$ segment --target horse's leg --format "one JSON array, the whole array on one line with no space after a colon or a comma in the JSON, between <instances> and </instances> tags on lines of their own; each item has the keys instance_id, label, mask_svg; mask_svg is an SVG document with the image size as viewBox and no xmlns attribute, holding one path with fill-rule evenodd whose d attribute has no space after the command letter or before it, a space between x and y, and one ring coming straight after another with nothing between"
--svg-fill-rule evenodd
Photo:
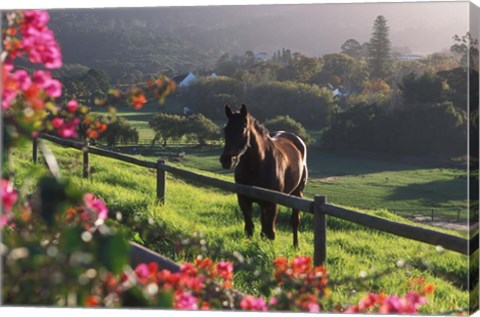
<instances>
[{"instance_id":1,"label":"horse's leg","mask_svg":"<svg viewBox=\"0 0 480 317\"><path fill-rule=\"evenodd\" d=\"M296 250L298 247L298 232L300 224L300 211L297 209L292 209L291 222L292 229L293 235L293 245ZM302 198L303 196L302 192L299 190L297 190L292 193L292 195Z\"/></svg>"},{"instance_id":2,"label":"horse's leg","mask_svg":"<svg viewBox=\"0 0 480 317\"><path fill-rule=\"evenodd\" d=\"M245 232L248 237L250 237L253 235L254 225L252 219L252 202L249 198L244 196L238 195L238 202L242 211L244 217L245 227Z\"/></svg>"},{"instance_id":3,"label":"horse's leg","mask_svg":"<svg viewBox=\"0 0 480 317\"><path fill-rule=\"evenodd\" d=\"M276 204L268 203L262 203L261 206L261 217L262 229L261 236L273 240L275 239L275 226L277 219L278 212L278 208Z\"/></svg>"}]
</instances>

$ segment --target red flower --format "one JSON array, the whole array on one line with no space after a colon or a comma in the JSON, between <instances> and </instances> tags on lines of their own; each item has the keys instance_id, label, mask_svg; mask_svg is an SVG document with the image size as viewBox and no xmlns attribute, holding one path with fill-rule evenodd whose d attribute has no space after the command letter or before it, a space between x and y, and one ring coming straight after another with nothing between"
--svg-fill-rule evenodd
<instances>
[{"instance_id":1,"label":"red flower","mask_svg":"<svg viewBox=\"0 0 480 317\"><path fill-rule=\"evenodd\" d=\"M70 100L67 104L66 109L67 107L67 111L71 112L75 112L77 110L78 106L78 102L75 100Z\"/></svg>"},{"instance_id":2,"label":"red flower","mask_svg":"<svg viewBox=\"0 0 480 317\"><path fill-rule=\"evenodd\" d=\"M136 96L133 96L132 100L133 106L137 109L142 108L143 106L147 101L146 97L142 94L140 94Z\"/></svg>"},{"instance_id":3,"label":"red flower","mask_svg":"<svg viewBox=\"0 0 480 317\"><path fill-rule=\"evenodd\" d=\"M85 306L90 307L98 307L100 303L100 300L98 296L92 295L90 296L88 296L85 302Z\"/></svg>"},{"instance_id":4,"label":"red flower","mask_svg":"<svg viewBox=\"0 0 480 317\"><path fill-rule=\"evenodd\" d=\"M11 183L6 179L2 179L1 184L1 189L2 207L3 211L7 212L11 211L18 198L18 193L13 187Z\"/></svg>"},{"instance_id":5,"label":"red flower","mask_svg":"<svg viewBox=\"0 0 480 317\"><path fill-rule=\"evenodd\" d=\"M268 308L263 298L256 298L250 295L247 295L242 299L240 303L240 307L244 310L253 311L268 311Z\"/></svg>"},{"instance_id":6,"label":"red flower","mask_svg":"<svg viewBox=\"0 0 480 317\"><path fill-rule=\"evenodd\" d=\"M229 262L219 262L216 267L217 272L218 276L222 278L226 281L228 281L232 279L233 277L233 264Z\"/></svg>"}]
</instances>

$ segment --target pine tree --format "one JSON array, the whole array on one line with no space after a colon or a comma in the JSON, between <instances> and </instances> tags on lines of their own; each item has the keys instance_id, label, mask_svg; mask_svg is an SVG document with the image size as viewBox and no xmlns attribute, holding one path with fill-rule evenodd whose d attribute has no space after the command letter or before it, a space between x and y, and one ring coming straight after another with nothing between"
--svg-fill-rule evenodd
<instances>
[{"instance_id":1,"label":"pine tree","mask_svg":"<svg viewBox=\"0 0 480 317\"><path fill-rule=\"evenodd\" d=\"M390 47L390 41L388 37L389 33L389 28L387 25L387 21L384 16L379 15L374 22L373 31L372 35L368 44L368 62L370 70L370 77L384 79L389 73L391 64Z\"/></svg>"}]
</instances>

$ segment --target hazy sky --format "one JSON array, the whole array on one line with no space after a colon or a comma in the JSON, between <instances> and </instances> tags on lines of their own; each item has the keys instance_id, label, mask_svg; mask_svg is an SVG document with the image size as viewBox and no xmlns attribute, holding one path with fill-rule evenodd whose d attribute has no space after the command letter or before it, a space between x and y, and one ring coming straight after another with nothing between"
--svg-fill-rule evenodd
<instances>
[{"instance_id":1,"label":"hazy sky","mask_svg":"<svg viewBox=\"0 0 480 317\"><path fill-rule=\"evenodd\" d=\"M454 34L464 35L468 29L468 10L469 6L468 2L433 2L431 3L398 3L330 4L282 6L285 16L298 13L303 19L299 19L298 23L305 23L312 31L303 33L307 40L318 41L322 36L327 41L334 41L330 35L335 35L339 43L343 43L347 38L355 38L361 43L368 41L371 35L373 22L378 15L382 15L387 19L390 30L390 39L394 47L408 46L414 53L425 54L446 49L453 43L452 38ZM339 47L338 42L333 45L327 45L327 50L334 50Z\"/></svg>"}]
</instances>

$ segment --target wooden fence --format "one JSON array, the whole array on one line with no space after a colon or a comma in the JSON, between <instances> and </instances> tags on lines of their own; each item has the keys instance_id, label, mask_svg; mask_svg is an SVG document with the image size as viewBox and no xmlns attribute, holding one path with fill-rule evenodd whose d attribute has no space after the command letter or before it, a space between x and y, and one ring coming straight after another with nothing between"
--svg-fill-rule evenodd
<instances>
[{"instance_id":1,"label":"wooden fence","mask_svg":"<svg viewBox=\"0 0 480 317\"><path fill-rule=\"evenodd\" d=\"M156 191L157 198L164 204L166 197L166 172L185 179L264 201L274 202L284 206L297 209L314 215L314 249L313 256L315 266L325 263L327 255L327 215L387 233L436 246L468 256L478 249L478 233L470 240L424 228L396 222L328 204L325 196L316 195L313 201L258 187L238 184L203 175L169 165L162 160L155 162L142 160L126 155L96 148L82 143L42 134L40 138L68 147L83 151L83 176L89 178L89 153L111 158L147 168L156 169L156 176L157 180ZM37 139L33 140L33 161L37 163Z\"/></svg>"}]
</instances>

